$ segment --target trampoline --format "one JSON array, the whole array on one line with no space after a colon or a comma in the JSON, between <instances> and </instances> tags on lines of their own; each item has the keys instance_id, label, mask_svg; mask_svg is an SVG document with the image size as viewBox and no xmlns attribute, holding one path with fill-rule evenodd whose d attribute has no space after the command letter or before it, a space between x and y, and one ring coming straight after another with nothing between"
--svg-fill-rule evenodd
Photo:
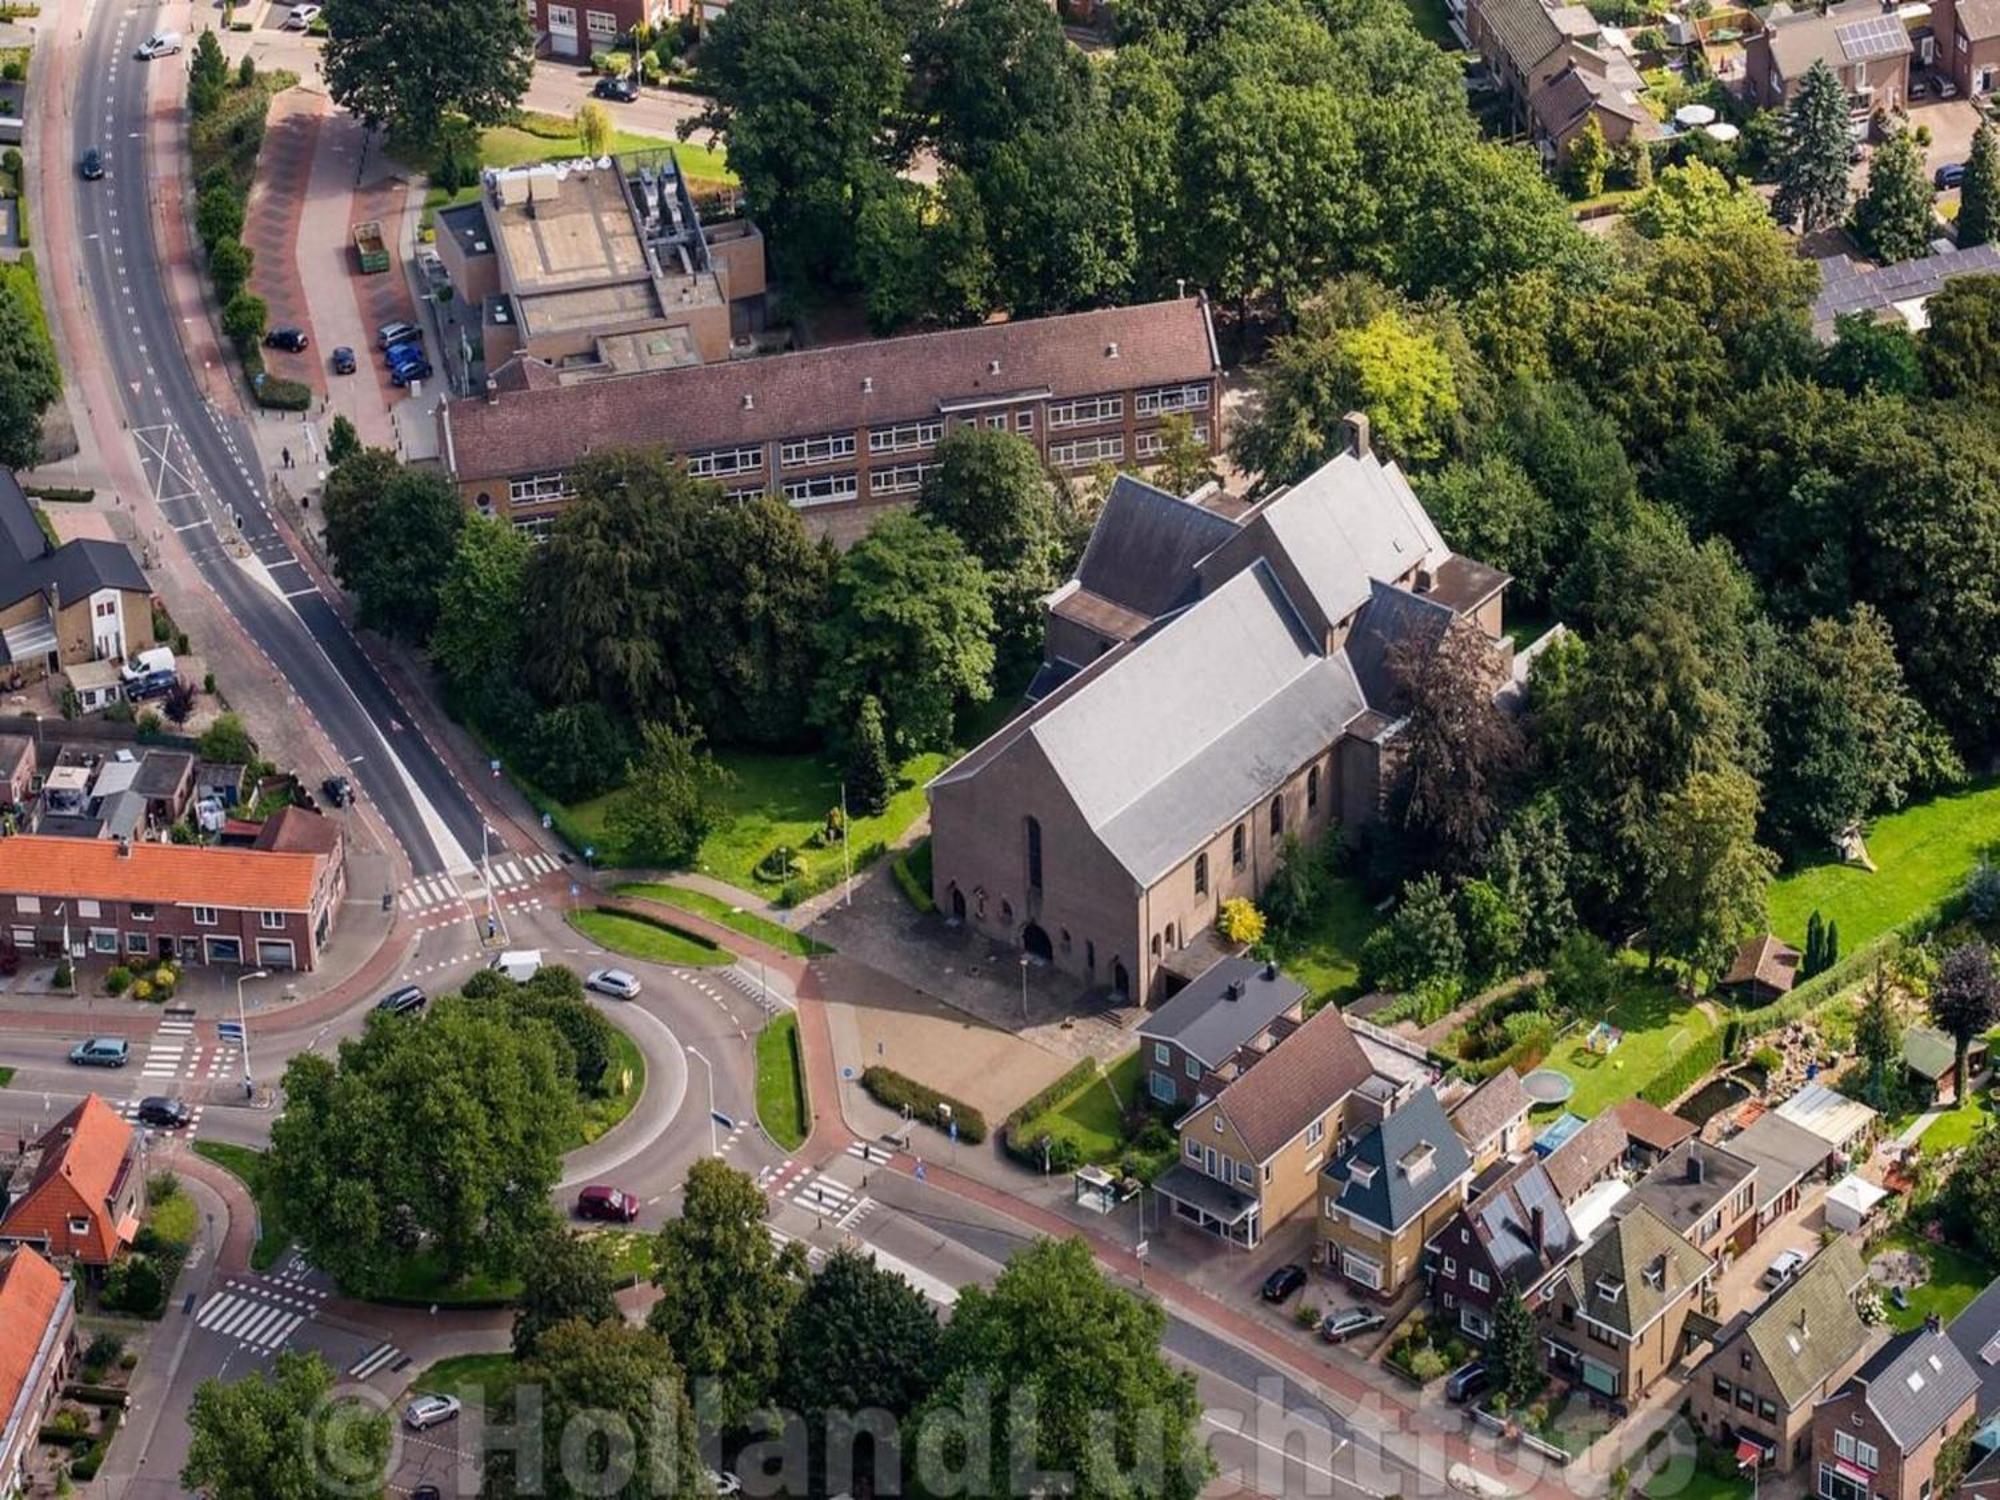
<instances>
[{"instance_id":1,"label":"trampoline","mask_svg":"<svg viewBox=\"0 0 2000 1500\"><path fill-rule=\"evenodd\" d=\"M1539 1105L1559 1105L1567 1102L1574 1093L1575 1081L1557 1069L1538 1068L1521 1079L1523 1090Z\"/></svg>"}]
</instances>

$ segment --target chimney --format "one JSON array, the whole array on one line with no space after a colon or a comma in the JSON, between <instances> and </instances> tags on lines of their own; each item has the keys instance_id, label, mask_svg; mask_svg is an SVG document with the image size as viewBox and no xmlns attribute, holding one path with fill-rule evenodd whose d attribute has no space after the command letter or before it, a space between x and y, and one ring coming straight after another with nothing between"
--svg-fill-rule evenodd
<instances>
[{"instance_id":1,"label":"chimney","mask_svg":"<svg viewBox=\"0 0 2000 1500\"><path fill-rule=\"evenodd\" d=\"M129 838L121 836L117 841L118 857L123 858L129 858L131 854L131 842Z\"/></svg>"},{"instance_id":2,"label":"chimney","mask_svg":"<svg viewBox=\"0 0 2000 1500\"><path fill-rule=\"evenodd\" d=\"M1240 999L1242 991L1240 981L1230 980L1225 988L1224 999L1232 1002Z\"/></svg>"},{"instance_id":3,"label":"chimney","mask_svg":"<svg viewBox=\"0 0 2000 1500\"><path fill-rule=\"evenodd\" d=\"M1345 413L1341 420L1342 428L1346 438L1348 451L1355 457L1367 457L1372 453L1370 421L1365 412L1356 410Z\"/></svg>"},{"instance_id":4,"label":"chimney","mask_svg":"<svg viewBox=\"0 0 2000 1500\"><path fill-rule=\"evenodd\" d=\"M1278 967L1275 960L1267 960L1264 966L1263 977L1267 982L1276 980L1278 976Z\"/></svg>"},{"instance_id":5,"label":"chimney","mask_svg":"<svg viewBox=\"0 0 2000 1500\"><path fill-rule=\"evenodd\" d=\"M1002 362L996 358L989 361L988 370L989 375L997 375L1001 374Z\"/></svg>"},{"instance_id":6,"label":"chimney","mask_svg":"<svg viewBox=\"0 0 2000 1500\"><path fill-rule=\"evenodd\" d=\"M1933 1334L1940 1334L1943 1329L1941 1317L1934 1312L1926 1316L1925 1323L1926 1330Z\"/></svg>"},{"instance_id":7,"label":"chimney","mask_svg":"<svg viewBox=\"0 0 2000 1500\"><path fill-rule=\"evenodd\" d=\"M754 395L749 393L745 393L742 398L742 409L747 411L754 409Z\"/></svg>"},{"instance_id":8,"label":"chimney","mask_svg":"<svg viewBox=\"0 0 2000 1500\"><path fill-rule=\"evenodd\" d=\"M1544 1251L1546 1223L1544 1207L1536 1205L1531 1208L1530 1222L1533 1246L1538 1256Z\"/></svg>"},{"instance_id":9,"label":"chimney","mask_svg":"<svg viewBox=\"0 0 2000 1500\"><path fill-rule=\"evenodd\" d=\"M1414 592L1420 595L1425 595L1431 592L1435 586L1435 579L1432 570L1426 566L1419 568L1416 575Z\"/></svg>"},{"instance_id":10,"label":"chimney","mask_svg":"<svg viewBox=\"0 0 2000 1500\"><path fill-rule=\"evenodd\" d=\"M1107 344L1105 353L1107 358L1114 359L1118 358L1120 354L1119 344L1114 341Z\"/></svg>"},{"instance_id":11,"label":"chimney","mask_svg":"<svg viewBox=\"0 0 2000 1500\"><path fill-rule=\"evenodd\" d=\"M484 394L486 402L490 404L496 403L499 392L497 379L489 374L485 382Z\"/></svg>"},{"instance_id":12,"label":"chimney","mask_svg":"<svg viewBox=\"0 0 2000 1500\"><path fill-rule=\"evenodd\" d=\"M1688 1158L1686 1178L1689 1183L1699 1184L1705 1180L1705 1168L1703 1160L1697 1152L1691 1151Z\"/></svg>"}]
</instances>

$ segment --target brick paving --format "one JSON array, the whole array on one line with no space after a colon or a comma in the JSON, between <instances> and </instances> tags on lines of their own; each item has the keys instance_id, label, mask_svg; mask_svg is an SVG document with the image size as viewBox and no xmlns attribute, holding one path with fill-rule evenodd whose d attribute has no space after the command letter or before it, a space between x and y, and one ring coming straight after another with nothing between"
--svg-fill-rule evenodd
<instances>
[{"instance_id":1,"label":"brick paving","mask_svg":"<svg viewBox=\"0 0 2000 1500\"><path fill-rule=\"evenodd\" d=\"M309 333L309 349L296 354L274 349L265 350L265 367L275 376L308 384L320 396L326 393L325 356L319 345L296 252L324 101L320 96L293 89L274 98L242 238L255 257L249 286L269 305L269 327L296 326Z\"/></svg>"}]
</instances>

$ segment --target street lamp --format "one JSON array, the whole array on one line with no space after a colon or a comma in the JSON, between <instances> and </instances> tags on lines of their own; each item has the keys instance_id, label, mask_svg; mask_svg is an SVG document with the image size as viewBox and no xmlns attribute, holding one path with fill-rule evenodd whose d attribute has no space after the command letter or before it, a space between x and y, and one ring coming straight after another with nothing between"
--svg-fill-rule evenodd
<instances>
[{"instance_id":1,"label":"street lamp","mask_svg":"<svg viewBox=\"0 0 2000 1500\"><path fill-rule=\"evenodd\" d=\"M1019 965L1021 985L1020 991L1021 1001L1021 1020L1024 1028L1028 1025L1027 985L1029 959L1028 954L1024 953L1019 957Z\"/></svg>"},{"instance_id":2,"label":"street lamp","mask_svg":"<svg viewBox=\"0 0 2000 1500\"><path fill-rule=\"evenodd\" d=\"M239 975L236 984L239 1015L240 1045L242 1057L243 1079L247 1099L254 1097L254 1093L244 996L244 985L248 980L268 978L268 972L262 969Z\"/></svg>"},{"instance_id":3,"label":"street lamp","mask_svg":"<svg viewBox=\"0 0 2000 1500\"><path fill-rule=\"evenodd\" d=\"M686 1048L687 1053L701 1062L704 1067L707 1078L709 1113L709 1123L711 1138L711 1156L720 1156L716 1133L717 1124L714 1097L714 1083L712 1066L704 1054L692 1046Z\"/></svg>"}]
</instances>

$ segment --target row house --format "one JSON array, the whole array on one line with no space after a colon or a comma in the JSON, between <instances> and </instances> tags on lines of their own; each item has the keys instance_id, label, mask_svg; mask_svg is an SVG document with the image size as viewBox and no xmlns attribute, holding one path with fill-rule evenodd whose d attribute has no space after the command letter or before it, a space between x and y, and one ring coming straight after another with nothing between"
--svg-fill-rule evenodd
<instances>
[{"instance_id":1,"label":"row house","mask_svg":"<svg viewBox=\"0 0 2000 1500\"><path fill-rule=\"evenodd\" d=\"M0 1500L11 1500L29 1492L29 1462L36 1452L38 1435L79 1358L75 1332L75 1292L72 1282L35 1249L22 1247L0 1257Z\"/></svg>"},{"instance_id":2,"label":"row house","mask_svg":"<svg viewBox=\"0 0 2000 1500\"><path fill-rule=\"evenodd\" d=\"M1537 1314L1549 1371L1624 1407L1638 1399L1688 1352L1687 1326L1711 1277L1712 1262L1649 1207L1641 1202L1610 1222L1555 1279Z\"/></svg>"},{"instance_id":3,"label":"row house","mask_svg":"<svg viewBox=\"0 0 2000 1500\"><path fill-rule=\"evenodd\" d=\"M1703 1256L1712 1260L1746 1249L1757 1233L1758 1177L1756 1165L1726 1148L1693 1137L1671 1151L1635 1186L1632 1196L1680 1234Z\"/></svg>"},{"instance_id":4,"label":"row house","mask_svg":"<svg viewBox=\"0 0 2000 1500\"><path fill-rule=\"evenodd\" d=\"M1483 1344L1491 1337L1499 1303L1517 1298L1532 1308L1539 1305L1552 1278L1583 1246L1544 1163L1532 1159L1518 1163L1452 1217L1425 1248L1430 1295L1440 1314L1468 1337Z\"/></svg>"},{"instance_id":5,"label":"row house","mask_svg":"<svg viewBox=\"0 0 2000 1500\"><path fill-rule=\"evenodd\" d=\"M1815 63L1827 63L1847 91L1851 118L1857 135L1864 132L1874 111L1901 112L1908 103L1911 59L1915 50L1906 22L1895 7L1885 8L1878 0L1846 0L1839 4L1802 8L1785 15L1773 11L1746 45L1745 86L1750 103L1771 109L1783 108L1792 100L1802 79Z\"/></svg>"},{"instance_id":6,"label":"row house","mask_svg":"<svg viewBox=\"0 0 2000 1500\"><path fill-rule=\"evenodd\" d=\"M88 1096L38 1139L14 1162L0 1202L0 1244L27 1245L55 1259L99 1270L110 1265L134 1239L143 1207L144 1177L137 1164L135 1131L95 1094Z\"/></svg>"},{"instance_id":7,"label":"row house","mask_svg":"<svg viewBox=\"0 0 2000 1500\"><path fill-rule=\"evenodd\" d=\"M1947 1442L1975 1418L1981 1383L1977 1373L1934 1316L1923 1326L1904 1333L1884 1345L1814 1412L1810 1482L1819 1500L1931 1500L1940 1453Z\"/></svg>"},{"instance_id":8,"label":"row house","mask_svg":"<svg viewBox=\"0 0 2000 1500\"><path fill-rule=\"evenodd\" d=\"M1395 1298L1417 1271L1428 1239L1463 1206L1471 1165L1470 1157L1432 1090L1426 1086L1367 1132L1322 1172L1317 1261L1327 1271L1382 1298Z\"/></svg>"},{"instance_id":9,"label":"row house","mask_svg":"<svg viewBox=\"0 0 2000 1500\"><path fill-rule=\"evenodd\" d=\"M1513 1069L1506 1067L1479 1085L1451 1111L1451 1122L1469 1151L1472 1170L1478 1174L1498 1161L1511 1160L1527 1150L1530 1143L1529 1116L1533 1102Z\"/></svg>"}]
</instances>

